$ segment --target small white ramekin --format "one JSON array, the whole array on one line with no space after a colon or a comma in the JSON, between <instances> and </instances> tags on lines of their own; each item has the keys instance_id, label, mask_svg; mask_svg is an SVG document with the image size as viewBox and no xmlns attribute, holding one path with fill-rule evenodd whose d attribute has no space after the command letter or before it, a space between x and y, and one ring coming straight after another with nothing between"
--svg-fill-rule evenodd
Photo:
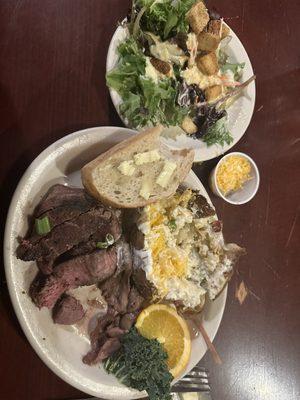
<instances>
[{"instance_id":1,"label":"small white ramekin","mask_svg":"<svg viewBox=\"0 0 300 400\"><path fill-rule=\"evenodd\" d=\"M210 174L209 183L210 187L214 194L220 197L230 204L239 205L244 204L248 202L254 197L257 192L260 182L260 177L258 169L256 164L253 159L244 153L238 152L231 152L222 157L217 164ZM218 187L216 178L218 169L221 164L227 157L237 155L246 158L250 162L251 166L251 173L250 171L251 178L243 186L243 187L235 192L231 193L226 196L224 196Z\"/></svg>"}]
</instances>

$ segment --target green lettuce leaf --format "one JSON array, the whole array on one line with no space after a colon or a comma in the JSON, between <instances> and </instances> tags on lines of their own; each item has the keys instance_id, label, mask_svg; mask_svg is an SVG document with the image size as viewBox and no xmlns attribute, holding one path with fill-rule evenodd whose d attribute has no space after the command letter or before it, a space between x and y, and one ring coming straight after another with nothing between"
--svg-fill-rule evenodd
<instances>
[{"instance_id":1,"label":"green lettuce leaf","mask_svg":"<svg viewBox=\"0 0 300 400\"><path fill-rule=\"evenodd\" d=\"M186 14L197 0L178 0L174 2L173 0L135 0L135 7L141 8L146 7L146 10L141 19L141 29L145 31L149 31L159 36L164 40L172 36L174 36L179 32L188 32L189 26L186 18Z\"/></svg>"},{"instance_id":2,"label":"green lettuce leaf","mask_svg":"<svg viewBox=\"0 0 300 400\"><path fill-rule=\"evenodd\" d=\"M119 108L122 115L128 122L131 126L136 128L160 123L167 126L172 125L177 125L181 123L188 110L179 106L176 101L178 93L178 87L179 83L169 78L165 78L156 83L151 79L145 77L146 58L140 50L136 41L132 37L122 42L118 49L120 59L117 67L108 73L107 72L106 79L107 85L117 91L122 98L122 102Z\"/></svg>"},{"instance_id":3,"label":"green lettuce leaf","mask_svg":"<svg viewBox=\"0 0 300 400\"><path fill-rule=\"evenodd\" d=\"M228 56L226 52L224 50L220 49L219 49L217 53L219 66L221 67L226 64L227 60L228 60Z\"/></svg>"},{"instance_id":4,"label":"green lettuce leaf","mask_svg":"<svg viewBox=\"0 0 300 400\"><path fill-rule=\"evenodd\" d=\"M243 69L245 65L245 63L234 63L224 62L226 63L221 66L221 71L224 75L227 71L231 71L233 73L235 81L239 81L240 77L241 79Z\"/></svg>"}]
</instances>

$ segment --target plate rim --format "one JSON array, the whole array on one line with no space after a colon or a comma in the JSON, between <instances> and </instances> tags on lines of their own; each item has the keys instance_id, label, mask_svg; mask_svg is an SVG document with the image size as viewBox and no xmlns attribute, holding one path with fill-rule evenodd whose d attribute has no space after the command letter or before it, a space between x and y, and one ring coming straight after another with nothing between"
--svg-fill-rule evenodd
<instances>
[{"instance_id":1,"label":"plate rim","mask_svg":"<svg viewBox=\"0 0 300 400\"><path fill-rule=\"evenodd\" d=\"M252 120L255 108L256 100L256 81L254 80L249 86L253 85L253 93L249 107L251 108L244 123L243 132L239 137L234 137L232 143L223 147L219 146L220 150L221 151L217 151L215 155L205 157L197 156L200 151L195 151L195 158L194 162L202 162L210 160L218 157L222 155L228 151L240 141L246 133L249 126ZM121 31L125 29L121 24L116 27L111 38L108 48L106 58L106 68L105 72L106 74L112 69L109 69L110 60L113 54L115 54L113 51L114 42L118 36ZM250 75L254 75L252 64L249 56L242 42L232 28L224 21L224 24L229 28L231 32L231 36L234 38L245 53L246 57L244 61L248 63ZM107 89L109 90L110 98L117 113L119 117L123 123L125 127L129 127L128 126L119 111L115 96L119 96L117 92L106 84ZM148 127L144 127L139 129L140 130L146 129ZM137 131L138 133L138 130L134 128L128 128Z\"/></svg>"},{"instance_id":2,"label":"plate rim","mask_svg":"<svg viewBox=\"0 0 300 400\"><path fill-rule=\"evenodd\" d=\"M13 271L14 265L10 261L11 254L10 241L12 226L11 222L13 219L20 191L24 188L32 173L32 169L38 167L45 157L51 151L58 145L71 141L78 136L91 133L92 134L95 130L104 129L108 129L121 130L125 132L135 134L135 131L127 127L99 126L76 131L69 134L52 143L43 150L29 165L22 176L17 185L11 200L7 215L5 226L3 246L4 265L6 280L10 298L15 312L22 329L22 330L34 351L49 369L66 382L77 389L90 395L103 396L108 399L116 399L116 396L110 397L98 391L89 390L86 386L80 384L54 363L43 350L42 343L36 339L35 335L33 335L24 315L15 289ZM227 283L223 293L224 298L219 310L220 319L214 333L211 337L211 341L213 341L220 327L222 321L227 299ZM210 201L210 198L202 183L193 170L189 171L194 179L196 179L204 191ZM132 399L144 397L143 392L133 391L131 391L130 395ZM197 362L201 361L207 351L207 348L205 352ZM130 398L125 395L124 399Z\"/></svg>"}]
</instances>

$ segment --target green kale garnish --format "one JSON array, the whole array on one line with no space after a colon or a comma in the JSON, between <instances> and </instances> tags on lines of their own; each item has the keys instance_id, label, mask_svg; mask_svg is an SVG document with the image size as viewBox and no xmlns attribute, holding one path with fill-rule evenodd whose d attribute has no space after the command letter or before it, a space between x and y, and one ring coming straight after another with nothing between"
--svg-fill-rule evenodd
<instances>
[{"instance_id":1,"label":"green kale garnish","mask_svg":"<svg viewBox=\"0 0 300 400\"><path fill-rule=\"evenodd\" d=\"M209 146L213 145L214 144L218 144L222 146L226 143L228 145L232 143L233 139L233 138L227 127L227 117L225 116L217 121L214 125L210 126L205 134L202 138L205 143Z\"/></svg>"},{"instance_id":2,"label":"green kale garnish","mask_svg":"<svg viewBox=\"0 0 300 400\"><path fill-rule=\"evenodd\" d=\"M132 328L129 332L122 337L122 346L120 350L105 361L104 366L107 372L115 375L119 381L127 386L141 391L146 390L150 400L171 400L170 387L173 377L168 370L166 362L167 358L167 354L160 343L155 339L147 339L139 334L136 328Z\"/></svg>"}]
</instances>

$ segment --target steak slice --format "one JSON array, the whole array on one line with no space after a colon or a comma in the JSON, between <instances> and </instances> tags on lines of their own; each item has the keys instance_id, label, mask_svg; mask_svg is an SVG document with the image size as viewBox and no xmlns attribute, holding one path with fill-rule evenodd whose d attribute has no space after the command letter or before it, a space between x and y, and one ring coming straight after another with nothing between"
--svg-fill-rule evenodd
<instances>
[{"instance_id":1,"label":"steak slice","mask_svg":"<svg viewBox=\"0 0 300 400\"><path fill-rule=\"evenodd\" d=\"M108 339L108 337L106 333L106 329L118 325L119 319L116 314L114 310L108 309L107 314L98 319L97 324L93 331L90 334L91 349L83 358L83 363L90 365L94 364L102 347Z\"/></svg>"},{"instance_id":2,"label":"steak slice","mask_svg":"<svg viewBox=\"0 0 300 400\"><path fill-rule=\"evenodd\" d=\"M111 277L100 286L103 295L108 305L121 314L126 312L130 290L130 271L125 271L120 274L116 276Z\"/></svg>"},{"instance_id":3,"label":"steak slice","mask_svg":"<svg viewBox=\"0 0 300 400\"><path fill-rule=\"evenodd\" d=\"M76 188L70 188L70 187L58 184L51 187L36 207L33 218L41 218L48 217L51 228L61 224L62 223L75 218L100 204L98 202L87 194L84 189ZM43 236L36 234L33 223L31 230L27 238L32 243L38 242Z\"/></svg>"},{"instance_id":4,"label":"steak slice","mask_svg":"<svg viewBox=\"0 0 300 400\"><path fill-rule=\"evenodd\" d=\"M119 327L115 326L117 327L112 327L108 328L106 332L109 337L113 338L117 337L117 338L121 336L125 333L125 331Z\"/></svg>"},{"instance_id":5,"label":"steak slice","mask_svg":"<svg viewBox=\"0 0 300 400\"><path fill-rule=\"evenodd\" d=\"M129 244L122 239L116 244L117 254L117 267L115 273L108 279L99 286L108 305L108 311L106 315L99 318L96 327L90 334L91 344L91 350L83 358L83 362L89 365L95 364L109 357L121 347L120 339L133 325L144 301L144 298L133 285L131 281L132 267L132 258Z\"/></svg>"},{"instance_id":6,"label":"steak slice","mask_svg":"<svg viewBox=\"0 0 300 400\"><path fill-rule=\"evenodd\" d=\"M135 267L132 275L132 279L134 283L135 286L141 295L146 299L150 300L152 297L154 291L154 287L147 278L146 275L145 271L141 268L137 267L136 269Z\"/></svg>"},{"instance_id":7,"label":"steak slice","mask_svg":"<svg viewBox=\"0 0 300 400\"><path fill-rule=\"evenodd\" d=\"M123 241L118 244L117 250L117 254L118 259L117 268L115 274L112 276L101 285L100 288L105 299L108 305L120 314L125 313L127 308L130 290L130 279L132 268L132 259L129 244Z\"/></svg>"},{"instance_id":8,"label":"steak slice","mask_svg":"<svg viewBox=\"0 0 300 400\"><path fill-rule=\"evenodd\" d=\"M67 258L89 253L93 251L97 248L97 243L104 241L106 234L109 233L113 236L116 242L120 237L121 233L121 229L120 224L117 218L112 218L109 223L109 227L107 227L107 231L104 235L103 230L96 231L90 238L87 242L82 242L80 243L65 254Z\"/></svg>"},{"instance_id":9,"label":"steak slice","mask_svg":"<svg viewBox=\"0 0 300 400\"><path fill-rule=\"evenodd\" d=\"M71 325L79 321L83 318L85 313L83 308L81 304L77 299L72 296L68 295L64 295L61 299L55 306L53 310L53 314L52 315L54 323L67 325Z\"/></svg>"},{"instance_id":10,"label":"steak slice","mask_svg":"<svg viewBox=\"0 0 300 400\"><path fill-rule=\"evenodd\" d=\"M46 213L59 207L63 207L68 206L72 204L85 206L86 204L90 204L90 208L97 204L97 201L90 197L84 189L80 188L74 188L60 184L56 184L49 189L37 206L35 212L35 216L38 218Z\"/></svg>"},{"instance_id":11,"label":"steak slice","mask_svg":"<svg viewBox=\"0 0 300 400\"><path fill-rule=\"evenodd\" d=\"M122 316L120 320L120 324L119 325L122 330L129 331L130 329L134 324L138 314L138 312L134 312L136 313L127 313Z\"/></svg>"},{"instance_id":12,"label":"steak slice","mask_svg":"<svg viewBox=\"0 0 300 400\"><path fill-rule=\"evenodd\" d=\"M19 258L25 261L38 260L38 265L43 273L49 274L52 270L54 261L61 255L80 243L89 241L95 234L103 242L107 233L116 235L115 240L121 235L121 228L118 222L113 225L115 230L111 230L111 220L116 218L112 211L102 206L80 215L76 219L64 222L60 225L53 228L47 235L42 237L37 243L33 243L28 240L23 240L20 245L17 252Z\"/></svg>"},{"instance_id":13,"label":"steak slice","mask_svg":"<svg viewBox=\"0 0 300 400\"><path fill-rule=\"evenodd\" d=\"M119 339L120 338L115 337L113 338L107 338L103 345L101 347L96 357L96 358L93 359L92 364L95 364L104 360L109 357L114 353L121 348L121 343Z\"/></svg>"},{"instance_id":14,"label":"steak slice","mask_svg":"<svg viewBox=\"0 0 300 400\"><path fill-rule=\"evenodd\" d=\"M143 297L135 287L136 286L132 286L130 291L128 301L127 308L127 312L129 313L133 313L141 309L142 306L145 301L144 297Z\"/></svg>"},{"instance_id":15,"label":"steak slice","mask_svg":"<svg viewBox=\"0 0 300 400\"><path fill-rule=\"evenodd\" d=\"M106 250L100 250L90 254L80 256L64 262L55 267L53 273L48 276L41 276L39 273L36 279L32 284L30 292L32 299L39 308L43 307L52 308L57 301L66 290L75 288L79 286L91 285L105 280L112 276L116 270L117 266L117 256L116 245Z\"/></svg>"}]
</instances>

